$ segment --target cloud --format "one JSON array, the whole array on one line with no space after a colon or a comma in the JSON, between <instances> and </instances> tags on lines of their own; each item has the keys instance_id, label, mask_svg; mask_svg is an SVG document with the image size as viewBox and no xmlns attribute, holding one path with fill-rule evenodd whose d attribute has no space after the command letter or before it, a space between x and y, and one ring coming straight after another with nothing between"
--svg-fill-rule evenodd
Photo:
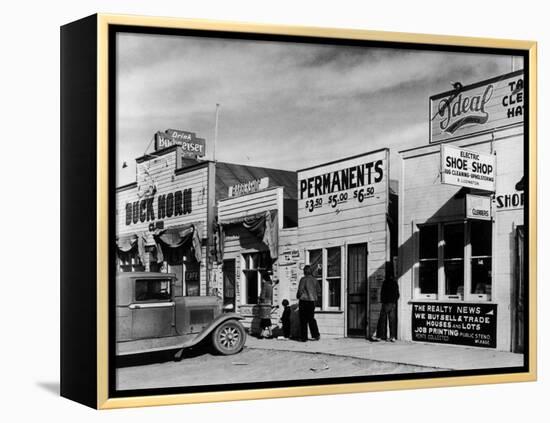
<instances>
[{"instance_id":1,"label":"cloud","mask_svg":"<svg viewBox=\"0 0 550 423\"><path fill-rule=\"evenodd\" d=\"M218 159L288 169L292 169L331 160L335 154L352 155L369 146L394 146L409 143L425 143L427 139L429 96L450 89L452 82L470 83L510 71L510 57L504 56L291 43L250 41L194 37L119 34L117 49L117 136L119 161L130 161L144 151L150 139L156 131L172 127L193 131L213 142L215 103L221 103L219 127Z\"/></svg>"}]
</instances>

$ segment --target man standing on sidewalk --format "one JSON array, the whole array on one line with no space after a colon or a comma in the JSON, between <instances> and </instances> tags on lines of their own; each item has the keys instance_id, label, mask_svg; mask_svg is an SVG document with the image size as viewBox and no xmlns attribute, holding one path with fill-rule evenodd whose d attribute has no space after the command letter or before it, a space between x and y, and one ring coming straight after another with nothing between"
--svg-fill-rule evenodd
<instances>
[{"instance_id":1,"label":"man standing on sidewalk","mask_svg":"<svg viewBox=\"0 0 550 423\"><path fill-rule=\"evenodd\" d=\"M391 342L395 342L397 335L397 302L399 298L399 288L394 276L392 263L386 261L385 274L386 276L381 289L381 308L376 333L376 335L371 338L371 341L377 341L381 339L387 340ZM387 326L389 320L390 336L387 338Z\"/></svg>"},{"instance_id":2,"label":"man standing on sidewalk","mask_svg":"<svg viewBox=\"0 0 550 423\"><path fill-rule=\"evenodd\" d=\"M300 330L300 341L305 342L307 341L308 325L313 339L314 340L319 340L320 336L317 324L314 315L315 307L315 303L317 300L317 280L312 275L312 268L307 264L303 269L304 275L300 280L297 292L297 298L299 302Z\"/></svg>"}]
</instances>

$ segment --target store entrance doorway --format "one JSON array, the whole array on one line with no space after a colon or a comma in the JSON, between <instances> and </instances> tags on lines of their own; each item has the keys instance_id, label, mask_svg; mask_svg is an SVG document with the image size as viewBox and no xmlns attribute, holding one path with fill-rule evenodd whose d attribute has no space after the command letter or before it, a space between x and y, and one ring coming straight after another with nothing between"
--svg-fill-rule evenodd
<instances>
[{"instance_id":1,"label":"store entrance doorway","mask_svg":"<svg viewBox=\"0 0 550 423\"><path fill-rule=\"evenodd\" d=\"M223 260L223 302L224 309L226 309L234 312L236 307L235 296L235 260L234 259L230 260Z\"/></svg>"},{"instance_id":2,"label":"store entrance doorway","mask_svg":"<svg viewBox=\"0 0 550 423\"><path fill-rule=\"evenodd\" d=\"M524 352L525 332L525 318L524 314L525 304L525 240L524 225L516 227L516 255L515 260L516 264L515 268L514 305L514 320L513 324L514 328L513 345L513 352L520 353Z\"/></svg>"},{"instance_id":3,"label":"store entrance doorway","mask_svg":"<svg viewBox=\"0 0 550 423\"><path fill-rule=\"evenodd\" d=\"M350 337L368 337L367 328L368 298L367 294L368 290L367 263L367 243L348 245L348 279L347 312L347 335Z\"/></svg>"}]
</instances>

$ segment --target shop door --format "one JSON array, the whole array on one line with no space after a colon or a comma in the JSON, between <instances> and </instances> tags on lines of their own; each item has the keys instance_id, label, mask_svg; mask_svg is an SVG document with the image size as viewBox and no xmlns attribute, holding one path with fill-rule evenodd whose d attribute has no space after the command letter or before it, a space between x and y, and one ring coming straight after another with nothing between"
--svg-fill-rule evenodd
<instances>
[{"instance_id":1,"label":"shop door","mask_svg":"<svg viewBox=\"0 0 550 423\"><path fill-rule=\"evenodd\" d=\"M524 243L524 226L518 226L516 230L516 256L515 283L514 292L515 290L514 311L515 316L514 321L514 343L513 348L514 352L520 353L524 352L525 323L524 319L525 295L525 281L524 274L525 270Z\"/></svg>"},{"instance_id":2,"label":"shop door","mask_svg":"<svg viewBox=\"0 0 550 423\"><path fill-rule=\"evenodd\" d=\"M231 308L232 311L235 311L236 304L235 301L235 260L234 259L230 260L223 260L223 294L224 308Z\"/></svg>"},{"instance_id":3,"label":"shop door","mask_svg":"<svg viewBox=\"0 0 550 423\"><path fill-rule=\"evenodd\" d=\"M362 244L348 245L348 276L347 313L347 335L351 337L367 337L367 313L368 309L367 286L367 243Z\"/></svg>"}]
</instances>

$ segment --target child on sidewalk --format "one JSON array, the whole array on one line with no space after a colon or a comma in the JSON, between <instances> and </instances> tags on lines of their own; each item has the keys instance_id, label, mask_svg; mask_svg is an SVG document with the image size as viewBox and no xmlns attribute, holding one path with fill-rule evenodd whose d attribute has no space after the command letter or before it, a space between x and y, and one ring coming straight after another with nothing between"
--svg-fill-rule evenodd
<instances>
[{"instance_id":1,"label":"child on sidewalk","mask_svg":"<svg viewBox=\"0 0 550 423\"><path fill-rule=\"evenodd\" d=\"M289 305L289 301L287 299L283 299L282 304L284 308L282 315L281 320L283 327L283 335L286 339L290 338L291 328L290 315L291 317L291 310Z\"/></svg>"}]
</instances>

